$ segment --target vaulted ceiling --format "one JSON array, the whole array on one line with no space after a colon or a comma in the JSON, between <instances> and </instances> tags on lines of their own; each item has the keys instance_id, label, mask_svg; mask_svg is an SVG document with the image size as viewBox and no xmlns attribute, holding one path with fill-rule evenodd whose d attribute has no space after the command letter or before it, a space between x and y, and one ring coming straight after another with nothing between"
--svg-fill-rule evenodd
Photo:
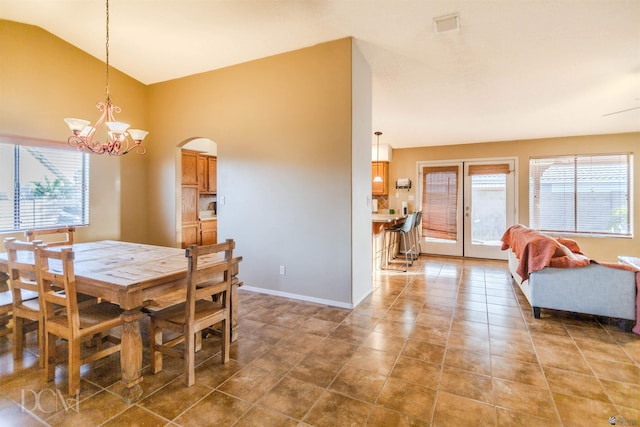
<instances>
[{"instance_id":1,"label":"vaulted ceiling","mask_svg":"<svg viewBox=\"0 0 640 427\"><path fill-rule=\"evenodd\" d=\"M373 77L373 130L383 131L382 142L395 148L640 131L640 0L214 0L110 0L110 64L145 84L169 80L346 37L353 37L370 65ZM105 0L0 0L0 18L37 25L100 59L105 59ZM458 14L460 27L454 31L435 32L434 18Z\"/></svg>"}]
</instances>

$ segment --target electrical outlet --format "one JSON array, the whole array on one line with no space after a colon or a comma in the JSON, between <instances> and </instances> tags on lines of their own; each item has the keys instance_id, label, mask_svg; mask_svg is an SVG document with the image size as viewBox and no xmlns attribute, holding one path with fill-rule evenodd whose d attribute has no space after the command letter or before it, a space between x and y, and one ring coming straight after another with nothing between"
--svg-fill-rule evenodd
<instances>
[{"instance_id":1,"label":"electrical outlet","mask_svg":"<svg viewBox=\"0 0 640 427\"><path fill-rule=\"evenodd\" d=\"M286 269L284 265L280 265L280 275L286 275Z\"/></svg>"}]
</instances>

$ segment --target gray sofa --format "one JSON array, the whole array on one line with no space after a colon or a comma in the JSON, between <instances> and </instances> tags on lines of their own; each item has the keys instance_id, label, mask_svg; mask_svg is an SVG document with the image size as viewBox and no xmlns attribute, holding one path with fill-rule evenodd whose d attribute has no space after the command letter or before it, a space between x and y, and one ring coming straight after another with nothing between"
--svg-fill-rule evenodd
<instances>
[{"instance_id":1,"label":"gray sofa","mask_svg":"<svg viewBox=\"0 0 640 427\"><path fill-rule=\"evenodd\" d=\"M593 263L585 267L567 268L557 268L547 267L531 273L528 279L523 281L516 271L519 261L512 249L507 249L509 268L514 279L531 305L535 319L540 317L540 309L544 308L574 312L621 319L623 329L629 331L635 322L636 288L636 278L634 272L605 266Z\"/></svg>"}]
</instances>

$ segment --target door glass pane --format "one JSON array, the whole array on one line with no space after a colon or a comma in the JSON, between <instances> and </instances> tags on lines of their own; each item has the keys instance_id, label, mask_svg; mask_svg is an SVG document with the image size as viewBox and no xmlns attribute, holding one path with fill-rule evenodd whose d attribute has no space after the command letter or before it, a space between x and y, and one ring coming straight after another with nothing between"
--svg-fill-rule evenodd
<instances>
[{"instance_id":1,"label":"door glass pane","mask_svg":"<svg viewBox=\"0 0 640 427\"><path fill-rule=\"evenodd\" d=\"M483 175L471 175L472 197L472 210L471 231L472 241L474 245L490 245L492 246L501 245L500 239L506 229L506 174L483 174Z\"/></svg>"}]
</instances>

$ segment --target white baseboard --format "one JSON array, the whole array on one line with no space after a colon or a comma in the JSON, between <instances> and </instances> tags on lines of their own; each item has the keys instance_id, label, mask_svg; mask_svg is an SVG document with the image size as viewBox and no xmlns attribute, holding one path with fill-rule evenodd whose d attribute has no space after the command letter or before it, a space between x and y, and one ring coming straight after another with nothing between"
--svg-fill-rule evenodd
<instances>
[{"instance_id":1,"label":"white baseboard","mask_svg":"<svg viewBox=\"0 0 640 427\"><path fill-rule=\"evenodd\" d=\"M353 305L349 303L342 302L317 298L301 295L284 292L280 291L248 286L245 284L239 289L265 294L289 298L309 302L336 307L349 309L353 309Z\"/></svg>"}]
</instances>

